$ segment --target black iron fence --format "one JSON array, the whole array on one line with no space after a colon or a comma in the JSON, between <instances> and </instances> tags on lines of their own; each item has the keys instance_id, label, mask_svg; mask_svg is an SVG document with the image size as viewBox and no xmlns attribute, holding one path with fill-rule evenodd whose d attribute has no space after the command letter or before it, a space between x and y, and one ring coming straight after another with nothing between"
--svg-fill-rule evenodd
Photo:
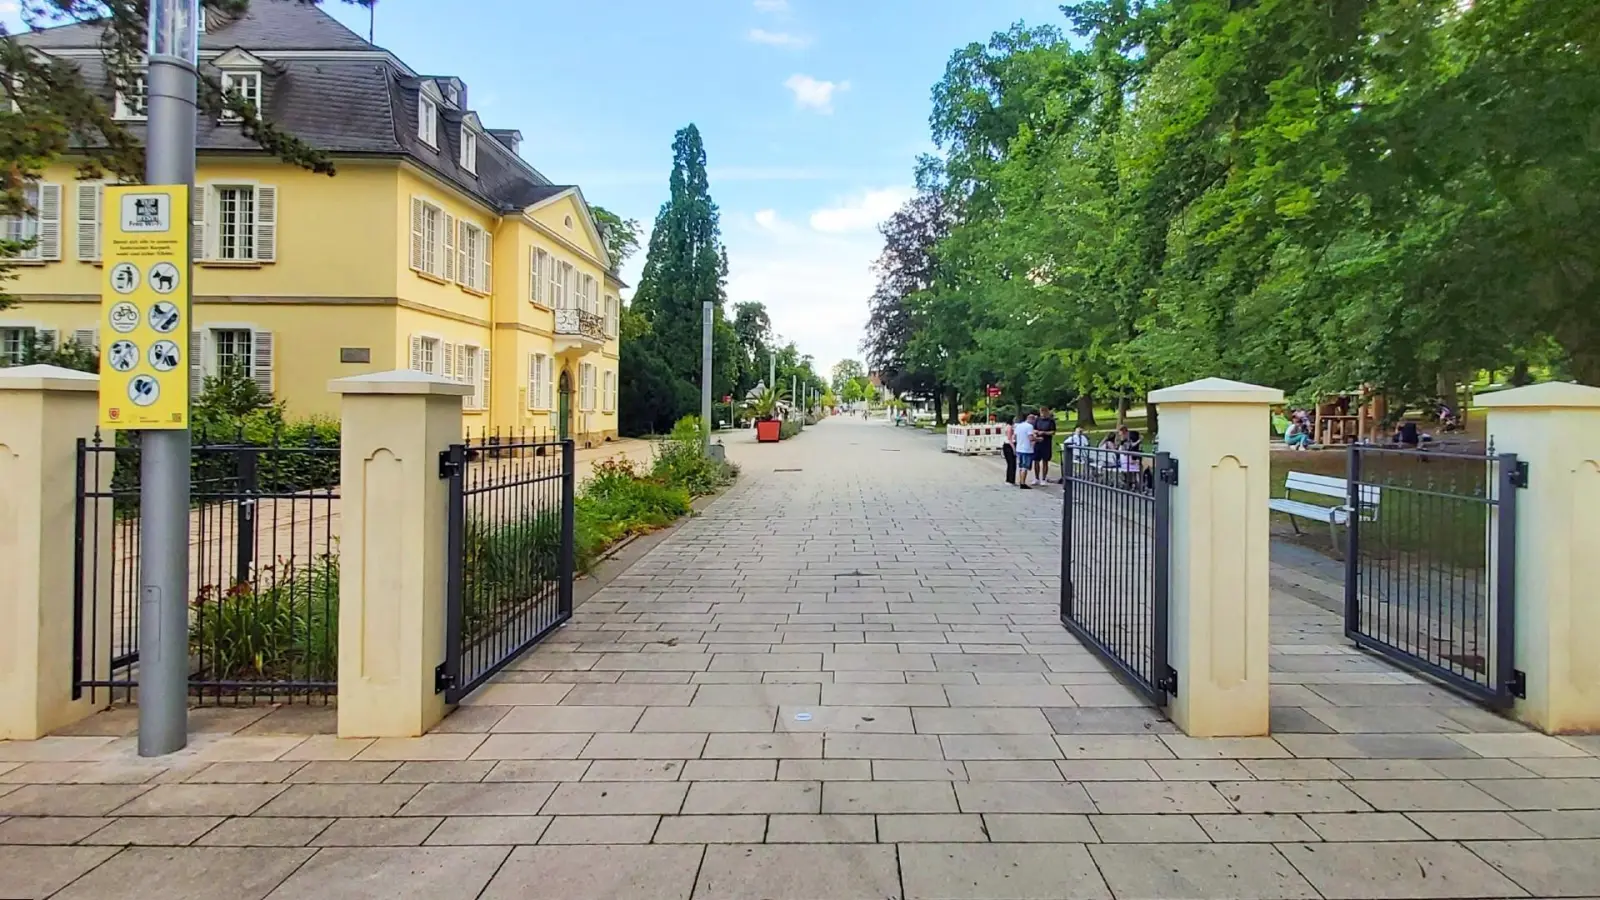
<instances>
[{"instance_id":1,"label":"black iron fence","mask_svg":"<svg viewBox=\"0 0 1600 900\"><path fill-rule=\"evenodd\" d=\"M440 456L440 476L449 480L447 548L446 659L436 675L436 688L453 704L572 616L575 530L575 452L572 440L556 442L525 436L494 435L453 445Z\"/></svg>"},{"instance_id":2,"label":"black iron fence","mask_svg":"<svg viewBox=\"0 0 1600 900\"><path fill-rule=\"evenodd\" d=\"M1061 618L1064 625L1117 670L1131 685L1159 707L1165 705L1168 694L1176 691L1175 675L1167 664L1169 620L1169 553L1172 486L1177 483L1177 462L1165 453L1078 449L1063 459L1064 478Z\"/></svg>"},{"instance_id":3,"label":"black iron fence","mask_svg":"<svg viewBox=\"0 0 1600 900\"><path fill-rule=\"evenodd\" d=\"M1508 706L1521 692L1521 676L1515 667L1515 570L1517 530L1517 490L1527 484L1528 469L1512 454L1465 454L1407 450L1355 445L1349 451L1348 550L1346 554L1345 631L1358 646L1436 678L1448 687L1489 705Z\"/></svg>"},{"instance_id":4,"label":"black iron fence","mask_svg":"<svg viewBox=\"0 0 1600 900\"><path fill-rule=\"evenodd\" d=\"M191 693L200 703L325 702L335 691L337 675L339 445L282 446L276 442L264 445L198 443L191 450L188 625ZM118 443L79 440L74 587L74 697L107 689L112 701L134 699L138 672L140 451L136 435L123 435Z\"/></svg>"}]
</instances>

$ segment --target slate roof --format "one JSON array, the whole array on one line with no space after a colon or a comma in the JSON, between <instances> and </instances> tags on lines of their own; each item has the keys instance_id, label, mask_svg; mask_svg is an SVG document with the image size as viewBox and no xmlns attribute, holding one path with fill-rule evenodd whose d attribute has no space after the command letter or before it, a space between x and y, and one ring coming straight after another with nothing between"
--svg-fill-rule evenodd
<instances>
[{"instance_id":1,"label":"slate roof","mask_svg":"<svg viewBox=\"0 0 1600 900\"><path fill-rule=\"evenodd\" d=\"M474 173L459 166L460 125L470 111L441 105L436 148L426 145L417 133L419 91L425 79L315 6L298 0L252 0L247 15L231 22L211 20L201 40L203 71L218 72L209 58L237 47L271 64L263 73L262 110L264 117L332 155L404 156L502 213L521 209L561 190L506 146L515 131L500 129L479 136ZM87 83L100 89L109 103L114 93L98 51L100 29L92 24L75 24L15 36L18 42L49 52L66 52L79 63ZM262 153L237 127L202 116L197 133L198 153ZM142 139L143 124L135 122L128 129Z\"/></svg>"}]
</instances>

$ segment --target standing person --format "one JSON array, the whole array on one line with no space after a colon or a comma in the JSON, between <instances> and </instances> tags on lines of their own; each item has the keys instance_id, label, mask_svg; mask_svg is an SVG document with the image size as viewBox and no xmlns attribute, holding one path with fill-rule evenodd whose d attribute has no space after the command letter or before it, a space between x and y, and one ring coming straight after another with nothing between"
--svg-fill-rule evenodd
<instances>
[{"instance_id":1,"label":"standing person","mask_svg":"<svg viewBox=\"0 0 1600 900\"><path fill-rule=\"evenodd\" d=\"M1070 461L1073 466L1080 466L1084 464L1090 442L1085 428L1080 423L1064 443L1063 472L1063 480L1066 476L1066 469Z\"/></svg>"},{"instance_id":2,"label":"standing person","mask_svg":"<svg viewBox=\"0 0 1600 900\"><path fill-rule=\"evenodd\" d=\"M1014 427L1012 423L1012 419L1009 415L1004 417L1004 437L1002 450L1006 465L1006 474L1005 479L1007 484L1015 484L1017 464L1015 449Z\"/></svg>"},{"instance_id":3,"label":"standing person","mask_svg":"<svg viewBox=\"0 0 1600 900\"><path fill-rule=\"evenodd\" d=\"M1053 447L1057 424L1050 406L1041 406L1036 419L1034 458L1037 481L1042 484L1049 484L1049 468L1053 455Z\"/></svg>"},{"instance_id":4,"label":"standing person","mask_svg":"<svg viewBox=\"0 0 1600 900\"><path fill-rule=\"evenodd\" d=\"M1033 453L1036 415L1030 413L1024 421L1016 424L1013 430L1019 485L1020 489L1030 489L1028 478L1033 461Z\"/></svg>"}]
</instances>

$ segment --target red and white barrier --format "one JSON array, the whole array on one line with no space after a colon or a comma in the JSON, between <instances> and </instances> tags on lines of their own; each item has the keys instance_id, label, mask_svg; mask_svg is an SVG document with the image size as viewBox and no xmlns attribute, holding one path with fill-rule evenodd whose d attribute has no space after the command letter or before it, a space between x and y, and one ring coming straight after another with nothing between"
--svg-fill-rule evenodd
<instances>
[{"instance_id":1,"label":"red and white barrier","mask_svg":"<svg viewBox=\"0 0 1600 900\"><path fill-rule=\"evenodd\" d=\"M946 451L963 454L976 454L999 453L1004 443L1005 425L998 423L981 423L983 424L949 425L946 434L947 438Z\"/></svg>"}]
</instances>

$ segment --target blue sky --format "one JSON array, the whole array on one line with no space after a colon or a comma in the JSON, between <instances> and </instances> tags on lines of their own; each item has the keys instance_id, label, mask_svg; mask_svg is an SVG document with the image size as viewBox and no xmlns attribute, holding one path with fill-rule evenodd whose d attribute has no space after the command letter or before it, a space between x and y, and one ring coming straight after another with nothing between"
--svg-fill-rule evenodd
<instances>
[{"instance_id":1,"label":"blue sky","mask_svg":"<svg viewBox=\"0 0 1600 900\"><path fill-rule=\"evenodd\" d=\"M1019 20L1061 22L1057 0L600 0L588 4L542 0L456 0L461 15L444 15L439 0L379 0L375 39L424 74L456 74L468 83L469 99L489 127L516 127L524 133L523 155L555 182L580 184L588 200L650 225L665 198L674 130L694 121L704 136L730 258L729 301L764 301L778 330L826 366L843 357L856 357L873 280L870 265L882 243L874 227L908 195L915 156L931 149L927 126L930 90L954 49ZM325 8L365 35L366 11L326 0ZM624 268L629 283L636 281L643 252Z\"/></svg>"}]
</instances>

